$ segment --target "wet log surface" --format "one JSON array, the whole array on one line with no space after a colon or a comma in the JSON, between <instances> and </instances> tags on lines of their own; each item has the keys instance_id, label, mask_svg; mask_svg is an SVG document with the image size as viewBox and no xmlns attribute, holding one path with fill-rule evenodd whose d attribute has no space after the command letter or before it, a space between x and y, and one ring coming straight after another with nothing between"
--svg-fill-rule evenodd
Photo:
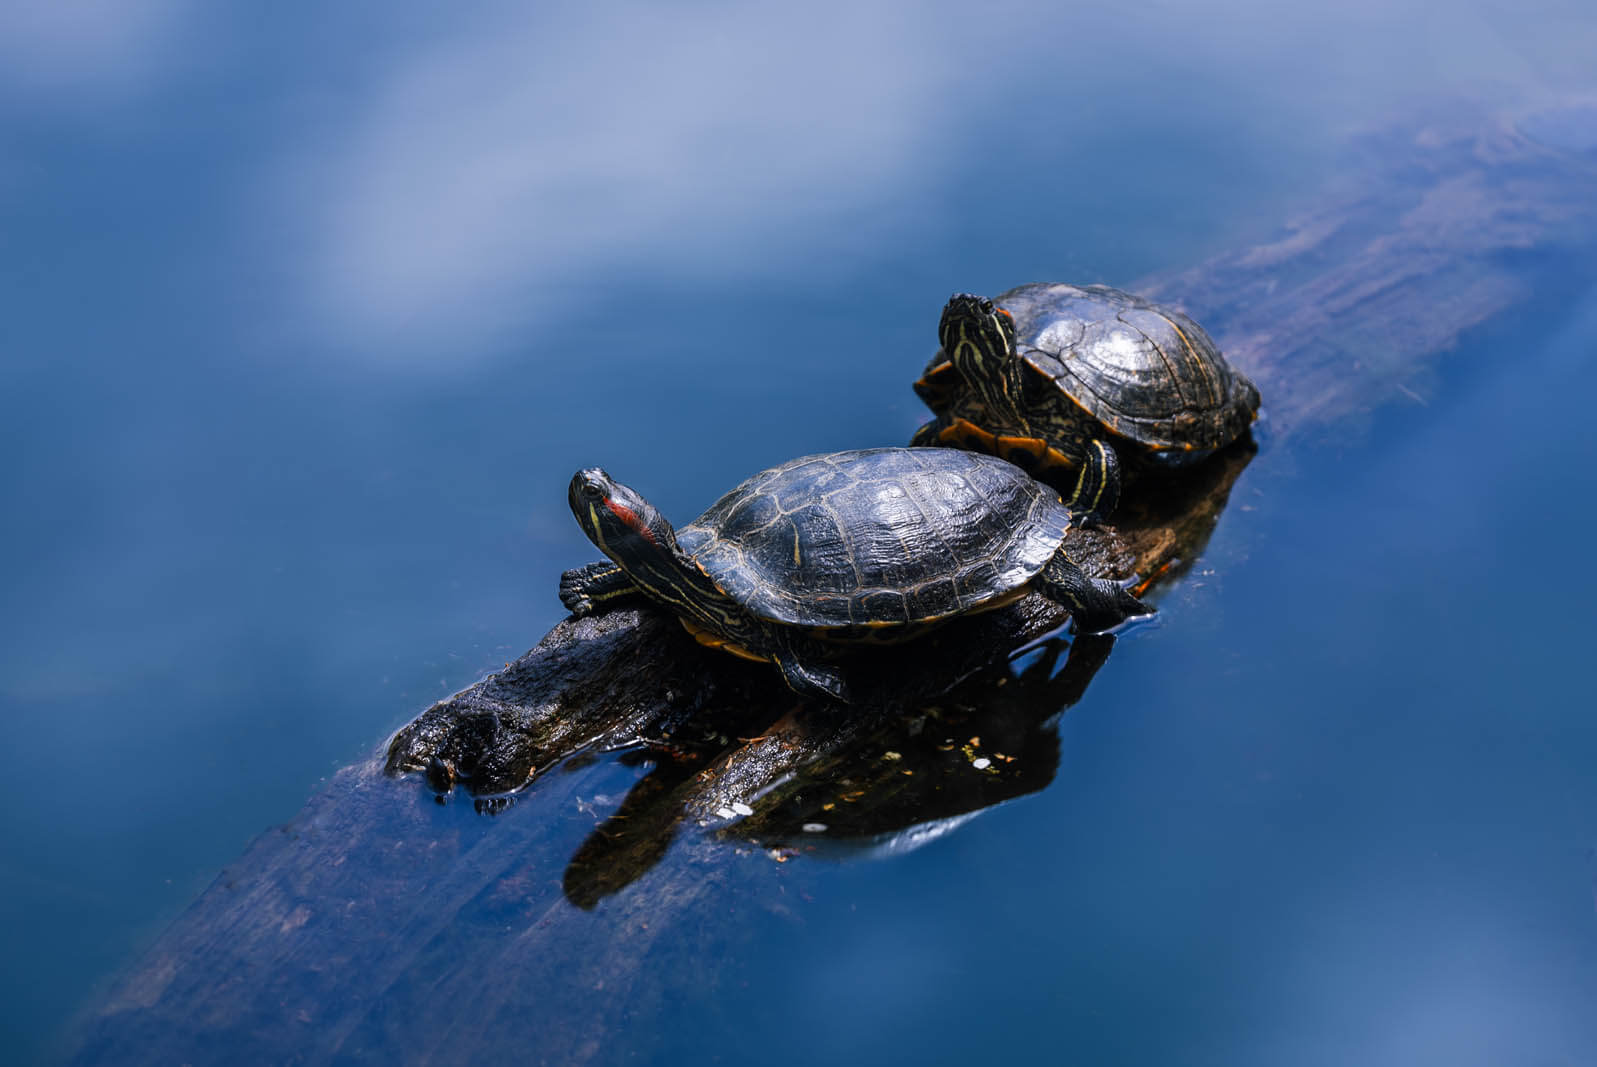
<instances>
[{"instance_id":1,"label":"wet log surface","mask_svg":"<svg viewBox=\"0 0 1597 1067\"><path fill-rule=\"evenodd\" d=\"M714 988L751 913L780 912L787 864L738 864L741 852L779 859L799 849L874 850L908 847L996 801L1046 787L1058 762L1053 723L1084 691L1113 648L1114 638L1065 638L1056 606L1032 596L1005 610L961 621L877 659L853 681L865 697L851 712L801 706L770 669L698 648L675 622L645 608L562 622L520 660L418 716L370 763L344 769L289 825L264 835L190 907L82 1023L75 1051L80 1062L324 1062L357 1056L460 1059L499 1055L567 1063L602 1058L607 1032L668 1010L675 989ZM1534 298L1522 257L1597 243L1597 106L1578 103L1507 119L1464 107L1362 141L1360 167L1272 240L1139 287L1192 313L1262 388L1272 448L1421 393L1439 358L1462 336ZM1239 446L1173 482L1141 485L1106 529L1072 532L1068 548L1089 573L1169 584L1201 550L1252 450ZM619 750L654 767L617 802L585 795L580 767L593 753ZM439 819L432 791L450 788L496 818ZM723 893L735 868L740 892Z\"/></svg>"}]
</instances>

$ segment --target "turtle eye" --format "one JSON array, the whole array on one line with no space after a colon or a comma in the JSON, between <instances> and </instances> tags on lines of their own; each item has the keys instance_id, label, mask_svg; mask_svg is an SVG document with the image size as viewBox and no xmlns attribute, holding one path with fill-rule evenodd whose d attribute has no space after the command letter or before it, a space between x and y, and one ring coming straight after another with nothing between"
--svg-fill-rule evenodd
<instances>
[{"instance_id":1,"label":"turtle eye","mask_svg":"<svg viewBox=\"0 0 1597 1067\"><path fill-rule=\"evenodd\" d=\"M981 300L980 307L982 314L991 314L994 310L994 306L990 299L985 298Z\"/></svg>"},{"instance_id":2,"label":"turtle eye","mask_svg":"<svg viewBox=\"0 0 1597 1067\"><path fill-rule=\"evenodd\" d=\"M583 497L591 501L599 501L603 499L605 495L603 489L598 483L590 481L585 481L581 486L580 491Z\"/></svg>"}]
</instances>

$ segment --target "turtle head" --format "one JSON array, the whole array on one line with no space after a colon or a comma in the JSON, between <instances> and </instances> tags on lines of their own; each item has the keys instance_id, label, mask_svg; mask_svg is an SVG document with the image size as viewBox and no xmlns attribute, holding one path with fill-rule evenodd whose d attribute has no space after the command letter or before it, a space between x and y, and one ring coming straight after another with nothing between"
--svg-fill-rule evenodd
<instances>
[{"instance_id":1,"label":"turtle head","mask_svg":"<svg viewBox=\"0 0 1597 1067\"><path fill-rule=\"evenodd\" d=\"M570 507L581 528L607 556L624 566L631 561L673 551L676 545L671 524L637 492L615 481L602 469L594 467L579 471L572 478L568 493Z\"/></svg>"},{"instance_id":2,"label":"turtle head","mask_svg":"<svg viewBox=\"0 0 1597 1067\"><path fill-rule=\"evenodd\" d=\"M984 404L1002 414L1014 414L1019 398L1015 323L1012 314L989 299L971 294L954 294L945 306L939 325L939 338L943 354Z\"/></svg>"},{"instance_id":3,"label":"turtle head","mask_svg":"<svg viewBox=\"0 0 1597 1067\"><path fill-rule=\"evenodd\" d=\"M615 481L603 470L595 467L578 471L571 480L567 498L578 523L601 551L622 569L636 589L679 616L751 650L758 644L764 626L748 618L692 557L679 546L672 525L636 491ZM562 581L562 600L567 591Z\"/></svg>"}]
</instances>

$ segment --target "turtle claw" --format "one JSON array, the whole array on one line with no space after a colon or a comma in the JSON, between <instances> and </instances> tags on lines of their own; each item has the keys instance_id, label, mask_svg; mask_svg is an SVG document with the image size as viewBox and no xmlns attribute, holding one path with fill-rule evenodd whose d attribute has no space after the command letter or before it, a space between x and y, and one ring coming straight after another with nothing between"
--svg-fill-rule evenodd
<instances>
[{"instance_id":1,"label":"turtle claw","mask_svg":"<svg viewBox=\"0 0 1597 1067\"><path fill-rule=\"evenodd\" d=\"M566 571L562 576L559 589L559 598L564 607L575 617L582 618L595 612L593 602L579 586L581 576L580 571Z\"/></svg>"},{"instance_id":2,"label":"turtle claw","mask_svg":"<svg viewBox=\"0 0 1597 1067\"><path fill-rule=\"evenodd\" d=\"M599 610L598 604L639 592L625 571L611 561L599 561L585 566L565 571L560 578L558 595L563 605L578 619L595 613Z\"/></svg>"}]
</instances>

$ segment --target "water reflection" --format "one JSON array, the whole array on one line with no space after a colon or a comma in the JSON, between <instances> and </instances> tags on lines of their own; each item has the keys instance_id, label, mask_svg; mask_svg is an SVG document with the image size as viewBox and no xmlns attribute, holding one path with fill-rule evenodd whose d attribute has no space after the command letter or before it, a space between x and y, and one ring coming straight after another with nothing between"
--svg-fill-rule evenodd
<instances>
[{"instance_id":1,"label":"water reflection","mask_svg":"<svg viewBox=\"0 0 1597 1067\"><path fill-rule=\"evenodd\" d=\"M941 699L902 714L873 716L871 728L778 777L749 802L725 799L715 765L703 748L652 746L655 768L638 782L610 817L596 827L568 864L562 884L568 900L587 910L640 877L659 861L690 812L704 824L732 822L715 832L723 840L776 850L780 859L794 854L873 855L907 851L954 828L971 815L1000 802L1046 787L1058 767L1057 716L1079 700L1115 645L1112 635L1083 635L1071 642L1059 637L1046 640L1038 652L972 679ZM1066 665L1055 673L1062 653Z\"/></svg>"}]
</instances>

